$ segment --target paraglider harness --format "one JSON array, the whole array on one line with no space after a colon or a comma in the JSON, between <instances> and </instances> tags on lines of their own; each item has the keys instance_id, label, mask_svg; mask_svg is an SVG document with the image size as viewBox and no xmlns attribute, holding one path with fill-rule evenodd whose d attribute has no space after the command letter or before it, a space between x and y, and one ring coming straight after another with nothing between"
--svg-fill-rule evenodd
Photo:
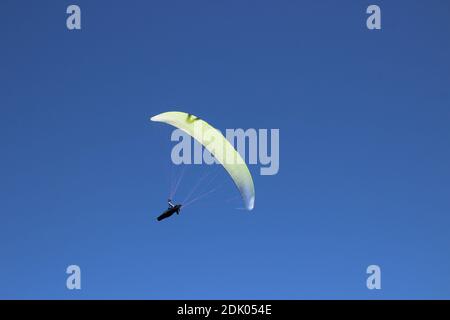
<instances>
[{"instance_id":1,"label":"paraglider harness","mask_svg":"<svg viewBox=\"0 0 450 320\"><path fill-rule=\"evenodd\" d=\"M172 202L171 198L170 200L169 198L168 201L169 209L173 209L175 206ZM179 215L180 208L177 210L176 211L177 215Z\"/></svg>"}]
</instances>

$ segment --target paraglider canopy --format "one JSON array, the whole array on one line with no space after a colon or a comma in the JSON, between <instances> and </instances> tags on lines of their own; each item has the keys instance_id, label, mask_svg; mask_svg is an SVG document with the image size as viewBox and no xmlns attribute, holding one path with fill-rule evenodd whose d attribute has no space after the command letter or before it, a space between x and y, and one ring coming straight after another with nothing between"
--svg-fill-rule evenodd
<instances>
[{"instance_id":1,"label":"paraglider canopy","mask_svg":"<svg viewBox=\"0 0 450 320\"><path fill-rule=\"evenodd\" d=\"M231 177L239 191L243 200L246 209L251 211L254 207L255 195L253 180L249 170L245 162L240 155L227 139L223 136L221 132L213 127L205 121L193 115L184 112L172 111L159 114L151 118L151 121L162 122L173 126L185 132L206 148L225 169Z\"/></svg>"}]
</instances>

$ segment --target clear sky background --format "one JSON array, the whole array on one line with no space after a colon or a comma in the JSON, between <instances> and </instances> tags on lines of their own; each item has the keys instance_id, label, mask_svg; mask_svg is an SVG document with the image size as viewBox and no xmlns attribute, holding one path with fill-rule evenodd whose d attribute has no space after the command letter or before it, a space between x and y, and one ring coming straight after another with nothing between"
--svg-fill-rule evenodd
<instances>
[{"instance_id":1,"label":"clear sky background","mask_svg":"<svg viewBox=\"0 0 450 320\"><path fill-rule=\"evenodd\" d=\"M450 36L449 1L265 1L171 1L34 1L0 0L0 298L276 298L356 298L360 299L399 298L450 298ZM256 188L255 210L248 213L225 199L238 194L225 173L216 179L224 188L160 224L154 218L166 209L170 127L147 121L151 115L174 109L190 112L205 119L218 128L280 128L280 174L260 177L258 166L251 166ZM382 8L382 31L367 31L365 9L374 2ZM66 290L66 266L77 263L82 269L82 291ZM82 9L82 31L66 30L66 7L74 2ZM382 267L382 290L366 289L366 267L372 263ZM189 168L176 200L180 201L207 168Z\"/></svg>"}]
</instances>

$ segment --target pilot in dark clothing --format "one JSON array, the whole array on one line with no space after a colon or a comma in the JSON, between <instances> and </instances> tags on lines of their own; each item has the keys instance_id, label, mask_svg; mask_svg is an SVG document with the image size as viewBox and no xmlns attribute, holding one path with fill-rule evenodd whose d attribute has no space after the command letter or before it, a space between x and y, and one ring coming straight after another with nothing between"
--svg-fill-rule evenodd
<instances>
[{"instance_id":1,"label":"pilot in dark clothing","mask_svg":"<svg viewBox=\"0 0 450 320\"><path fill-rule=\"evenodd\" d=\"M169 205L168 209L160 215L157 219L159 221L160 221L167 218L171 216L175 213L179 214L182 206L181 204L174 205L170 199L168 201L168 205Z\"/></svg>"}]
</instances>

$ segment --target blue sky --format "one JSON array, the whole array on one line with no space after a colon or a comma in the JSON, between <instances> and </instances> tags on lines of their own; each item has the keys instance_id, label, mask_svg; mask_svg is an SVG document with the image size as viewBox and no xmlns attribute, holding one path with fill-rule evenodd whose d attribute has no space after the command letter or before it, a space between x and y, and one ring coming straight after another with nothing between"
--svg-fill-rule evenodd
<instances>
[{"instance_id":1,"label":"blue sky","mask_svg":"<svg viewBox=\"0 0 450 320\"><path fill-rule=\"evenodd\" d=\"M0 298L137 298L148 299L211 298L337 298L341 299L450 298L450 167L450 79L449 4L445 1L197 1L0 1L0 147ZM190 112L207 120L217 128L280 128L280 172L274 176L258 176L259 168L252 165L256 191L256 207L250 214L225 200L236 193L229 178L223 173L216 179L224 188L161 224L154 219L166 206L170 128L147 121L151 115L174 109ZM382 8L382 31L367 31L365 9L373 2ZM82 291L67 291L65 268L72 263L82 267ZM65 8L75 2L82 10L82 31L67 31ZM366 289L366 266L377 263L382 269L382 290ZM207 168L190 166L179 188L180 201Z\"/></svg>"}]
</instances>

